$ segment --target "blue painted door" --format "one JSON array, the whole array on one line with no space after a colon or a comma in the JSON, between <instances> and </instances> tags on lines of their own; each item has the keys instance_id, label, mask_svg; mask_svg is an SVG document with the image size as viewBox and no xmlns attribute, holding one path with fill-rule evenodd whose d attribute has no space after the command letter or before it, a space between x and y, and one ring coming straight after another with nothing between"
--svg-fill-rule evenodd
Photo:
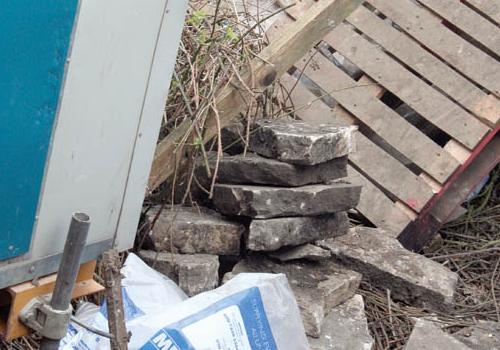
<instances>
[{"instance_id":1,"label":"blue painted door","mask_svg":"<svg viewBox=\"0 0 500 350\"><path fill-rule=\"evenodd\" d=\"M0 261L24 254L29 250L36 212L60 94L72 30L79 0L1 0L0 5Z\"/></svg>"}]
</instances>

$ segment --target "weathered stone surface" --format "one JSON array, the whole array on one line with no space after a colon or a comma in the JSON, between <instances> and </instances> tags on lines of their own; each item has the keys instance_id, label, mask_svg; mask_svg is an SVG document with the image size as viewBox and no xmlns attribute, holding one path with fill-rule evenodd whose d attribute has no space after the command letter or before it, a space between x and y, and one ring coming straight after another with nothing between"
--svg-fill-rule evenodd
<instances>
[{"instance_id":1,"label":"weathered stone surface","mask_svg":"<svg viewBox=\"0 0 500 350\"><path fill-rule=\"evenodd\" d=\"M151 233L151 237L155 250L160 251L170 251L176 253L183 253L187 254L200 253L223 255L235 255L239 254L241 236L246 230L243 225L228 220L216 212L202 207L190 207L174 206L163 209L154 226ZM148 213L148 219L151 223L158 213L159 207L151 209Z\"/></svg>"},{"instance_id":2,"label":"weathered stone surface","mask_svg":"<svg viewBox=\"0 0 500 350\"><path fill-rule=\"evenodd\" d=\"M346 212L342 212L334 214L308 217L273 218L264 220L258 219L252 220L249 228L249 232L247 242L247 248L256 251L273 251L285 246L293 246L328 238L336 237L347 233L349 228L349 220Z\"/></svg>"},{"instance_id":3,"label":"weathered stone surface","mask_svg":"<svg viewBox=\"0 0 500 350\"><path fill-rule=\"evenodd\" d=\"M347 176L347 157L340 157L327 162L311 166L300 166L262 157L254 153L248 153L246 156L242 155L238 155L230 157L224 157L219 160L217 178L217 183L256 184L260 184L280 186L300 186L310 184L326 183ZM216 161L211 159L210 165L213 172Z\"/></svg>"},{"instance_id":4,"label":"weathered stone surface","mask_svg":"<svg viewBox=\"0 0 500 350\"><path fill-rule=\"evenodd\" d=\"M302 259L313 261L322 261L331 258L331 251L327 250L312 244L306 244L301 246L293 247L287 247L271 253L268 255L283 262Z\"/></svg>"},{"instance_id":5,"label":"weathered stone surface","mask_svg":"<svg viewBox=\"0 0 500 350\"><path fill-rule=\"evenodd\" d=\"M218 256L205 254L197 254L193 255L183 254L174 254L163 252L147 251L143 250L138 254L145 262L156 270L164 274L176 282L183 291L189 296L193 296L202 292L211 290L217 287L219 282L219 273L218 275L219 263Z\"/></svg>"},{"instance_id":6,"label":"weathered stone surface","mask_svg":"<svg viewBox=\"0 0 500 350\"><path fill-rule=\"evenodd\" d=\"M472 349L439 328L434 322L422 319L417 319L411 335L404 349L407 350L470 350Z\"/></svg>"},{"instance_id":7,"label":"weathered stone surface","mask_svg":"<svg viewBox=\"0 0 500 350\"><path fill-rule=\"evenodd\" d=\"M453 337L457 339L474 350L500 350L500 323L488 321L479 321L477 325L464 328L453 334Z\"/></svg>"},{"instance_id":8,"label":"weathered stone surface","mask_svg":"<svg viewBox=\"0 0 500 350\"><path fill-rule=\"evenodd\" d=\"M352 297L355 291L358 287L361 279L361 275L355 272L342 268L331 262L319 263L310 263L300 262L279 264L259 255L250 256L246 259L239 262L234 268L230 276L245 272L253 272L282 273L286 275L297 300L307 334L314 337L320 336L322 322L325 315L334 307Z\"/></svg>"},{"instance_id":9,"label":"weathered stone surface","mask_svg":"<svg viewBox=\"0 0 500 350\"><path fill-rule=\"evenodd\" d=\"M244 152L246 135L246 125L241 122L236 122L226 127L221 130L221 141L223 148L224 152L232 155L239 154Z\"/></svg>"},{"instance_id":10,"label":"weathered stone surface","mask_svg":"<svg viewBox=\"0 0 500 350\"><path fill-rule=\"evenodd\" d=\"M351 184L343 182L335 182L328 185L312 185L290 188L243 185L235 185L219 184L214 187L213 204L223 213L229 215L237 215L258 218L265 218L295 216L311 216L334 213L347 210L355 207L359 201L361 186Z\"/></svg>"},{"instance_id":11,"label":"weathered stone surface","mask_svg":"<svg viewBox=\"0 0 500 350\"><path fill-rule=\"evenodd\" d=\"M260 120L255 123L250 141L250 148L255 152L266 157L276 159L285 162L301 165L312 165L322 163L338 157L342 157L347 155L354 149L354 133L357 127L349 126L345 127L322 124L313 125L300 121L285 119L283 120Z\"/></svg>"},{"instance_id":12,"label":"weathered stone surface","mask_svg":"<svg viewBox=\"0 0 500 350\"><path fill-rule=\"evenodd\" d=\"M323 322L322 331L318 339L309 337L310 350L371 350L373 346L374 341L369 332L364 307L363 297L360 295L354 295L352 298L337 306L326 316Z\"/></svg>"},{"instance_id":13,"label":"weathered stone surface","mask_svg":"<svg viewBox=\"0 0 500 350\"><path fill-rule=\"evenodd\" d=\"M423 256L406 250L400 243L382 230L359 227L353 229L346 235L317 243L324 248L331 250L334 257L350 268L360 272L373 284L382 288L392 290L393 297L406 302L432 310L445 311L451 309L457 279L457 275L442 265Z\"/></svg>"}]
</instances>

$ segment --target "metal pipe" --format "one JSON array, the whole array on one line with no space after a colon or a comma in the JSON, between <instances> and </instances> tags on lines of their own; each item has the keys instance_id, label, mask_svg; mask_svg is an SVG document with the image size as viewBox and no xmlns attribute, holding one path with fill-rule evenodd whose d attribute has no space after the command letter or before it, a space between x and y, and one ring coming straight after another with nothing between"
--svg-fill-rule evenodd
<instances>
[{"instance_id":1,"label":"metal pipe","mask_svg":"<svg viewBox=\"0 0 500 350\"><path fill-rule=\"evenodd\" d=\"M90 222L90 217L84 213L73 213L60 265L58 272L54 290L51 300L51 307L56 310L66 310L70 304L73 290L76 280L80 265L81 256L86 244ZM41 343L40 350L57 350L59 347L60 340L55 340L44 338Z\"/></svg>"}]
</instances>

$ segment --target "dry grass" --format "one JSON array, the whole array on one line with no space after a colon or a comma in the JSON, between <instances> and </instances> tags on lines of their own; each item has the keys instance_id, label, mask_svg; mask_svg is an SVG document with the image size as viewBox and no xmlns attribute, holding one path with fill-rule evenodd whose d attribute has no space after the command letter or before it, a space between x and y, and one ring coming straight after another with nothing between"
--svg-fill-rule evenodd
<instances>
[{"instance_id":1,"label":"dry grass","mask_svg":"<svg viewBox=\"0 0 500 350\"><path fill-rule=\"evenodd\" d=\"M200 185L194 174L194 166L201 160L206 161L208 151L215 151L220 158L223 151L220 135L208 146L202 143L206 119L209 111L218 116L216 99L225 88L237 80L254 98L247 101L246 112L241 118L247 126L245 138L248 138L249 128L252 118L259 117L272 117L280 114L282 110L277 102L274 86L262 91L254 91L240 79L239 72L269 43L265 33L265 24L273 20L273 16L278 12L273 1L229 0L192 0L182 38L164 116L160 139L169 134L181 125L188 125L181 141L177 146L177 150L189 149L188 168L177 171L172 181L155 192L149 199L155 202L191 203L190 190L194 184ZM203 191L210 193L212 188L201 187ZM217 174L208 174L214 178Z\"/></svg>"}]
</instances>

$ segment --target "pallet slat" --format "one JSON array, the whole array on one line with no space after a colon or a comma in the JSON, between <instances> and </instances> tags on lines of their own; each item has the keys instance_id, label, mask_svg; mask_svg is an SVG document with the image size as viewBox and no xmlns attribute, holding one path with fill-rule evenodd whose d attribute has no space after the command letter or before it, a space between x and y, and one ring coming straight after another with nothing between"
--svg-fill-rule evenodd
<instances>
[{"instance_id":1,"label":"pallet slat","mask_svg":"<svg viewBox=\"0 0 500 350\"><path fill-rule=\"evenodd\" d=\"M349 160L353 165L365 174L369 174L370 178L415 211L420 211L430 199L433 195L431 188L420 178L383 150L377 146L365 136L361 133L357 133L356 138L356 145L357 151L350 154ZM291 98L296 103L295 108L298 108L295 114L305 121L316 123L330 123L334 121L344 124L352 124L356 120L351 116L344 117L334 111L321 101L301 83L297 84L297 80L290 76L285 76L279 81L288 89L294 88L291 92ZM299 106L307 106L303 109Z\"/></svg>"},{"instance_id":2,"label":"pallet slat","mask_svg":"<svg viewBox=\"0 0 500 350\"><path fill-rule=\"evenodd\" d=\"M493 20L498 24L500 23L500 1L496 0L465 0L465 2L469 4Z\"/></svg>"},{"instance_id":3,"label":"pallet slat","mask_svg":"<svg viewBox=\"0 0 500 350\"><path fill-rule=\"evenodd\" d=\"M325 41L360 68L373 79L378 82L406 103L423 117L471 149L477 145L488 131L486 126L442 94L421 80L373 44L369 42L347 25L342 24L325 37Z\"/></svg>"},{"instance_id":4,"label":"pallet slat","mask_svg":"<svg viewBox=\"0 0 500 350\"><path fill-rule=\"evenodd\" d=\"M491 126L497 124L500 118L500 100L492 95L488 95L450 67L427 51L410 37L391 26L365 7L359 7L352 15L348 17L348 21L379 44L386 50L413 69L474 114L484 122Z\"/></svg>"},{"instance_id":5,"label":"pallet slat","mask_svg":"<svg viewBox=\"0 0 500 350\"><path fill-rule=\"evenodd\" d=\"M417 0L422 4L479 42L498 55L500 55L500 29L489 21L470 8L455 0Z\"/></svg>"},{"instance_id":6,"label":"pallet slat","mask_svg":"<svg viewBox=\"0 0 500 350\"><path fill-rule=\"evenodd\" d=\"M298 69L305 69L305 74L336 100L341 105L369 127L387 142L416 164L426 172L443 184L458 166L458 162L446 152L412 125L406 121L394 111L361 87L362 86L320 54L315 55L313 62L305 67L311 53L295 64Z\"/></svg>"},{"instance_id":7,"label":"pallet slat","mask_svg":"<svg viewBox=\"0 0 500 350\"><path fill-rule=\"evenodd\" d=\"M409 224L412 220L399 208L379 189L356 170L352 166L348 166L348 174L350 179L357 183L361 184L363 188L361 195L360 201L357 207L360 213L378 227L392 232L396 237L398 232L402 232Z\"/></svg>"},{"instance_id":8,"label":"pallet slat","mask_svg":"<svg viewBox=\"0 0 500 350\"><path fill-rule=\"evenodd\" d=\"M434 16L425 9L420 7L408 0L368 0L369 3L379 10L402 28L409 34L471 79L491 92L500 97L500 64L496 60L479 49L475 47L447 28Z\"/></svg>"}]
</instances>

